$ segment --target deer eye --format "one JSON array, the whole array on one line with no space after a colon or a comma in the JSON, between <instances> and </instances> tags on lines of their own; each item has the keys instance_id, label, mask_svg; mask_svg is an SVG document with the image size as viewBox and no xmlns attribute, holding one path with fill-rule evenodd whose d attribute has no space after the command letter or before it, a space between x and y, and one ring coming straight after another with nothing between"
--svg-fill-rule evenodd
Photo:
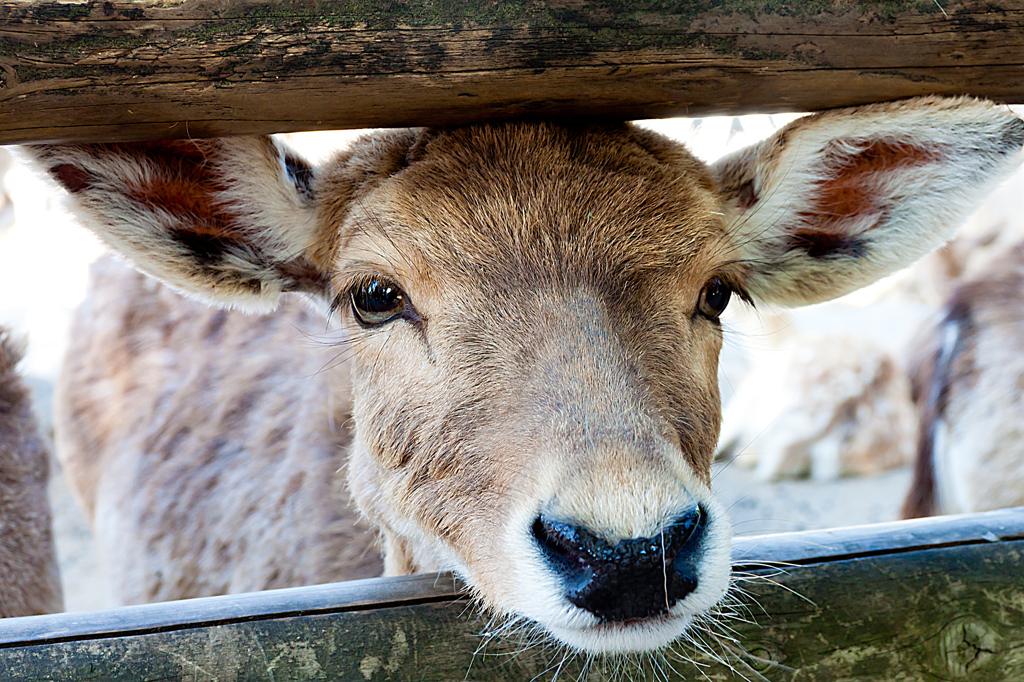
<instances>
[{"instance_id":1,"label":"deer eye","mask_svg":"<svg viewBox=\"0 0 1024 682\"><path fill-rule=\"evenodd\" d=\"M353 288L351 292L352 309L357 319L364 325L371 326L381 325L391 321L402 315L406 308L406 295L395 283L385 279L375 277L366 280Z\"/></svg>"},{"instance_id":2,"label":"deer eye","mask_svg":"<svg viewBox=\"0 0 1024 682\"><path fill-rule=\"evenodd\" d=\"M698 307L701 314L713 320L717 320L727 306L730 300L732 291L731 287L724 282L718 277L714 277L706 283L701 292Z\"/></svg>"}]
</instances>

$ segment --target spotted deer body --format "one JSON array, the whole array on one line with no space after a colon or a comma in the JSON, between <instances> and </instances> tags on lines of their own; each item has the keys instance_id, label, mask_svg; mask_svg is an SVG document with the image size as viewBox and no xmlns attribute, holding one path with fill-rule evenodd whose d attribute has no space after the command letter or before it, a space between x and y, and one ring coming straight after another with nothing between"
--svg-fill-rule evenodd
<instances>
[{"instance_id":1,"label":"spotted deer body","mask_svg":"<svg viewBox=\"0 0 1024 682\"><path fill-rule=\"evenodd\" d=\"M153 551L140 535L177 544L158 561L186 562L210 549L208 535L169 539L202 526L191 517L209 513L256 534L264 521L274 547L295 541L284 562L300 567L277 582L253 567L245 580L218 579L218 589L240 590L327 579L311 566L331 564L334 545L307 541L323 518L344 513L343 475L359 513L381 532L385 574L452 569L464 579L486 609L534 622L557 641L590 653L644 651L666 646L721 601L728 589L731 526L710 488L710 467L721 418L716 369L722 336L718 316L731 297L793 305L836 297L888 273L940 244L989 187L1018 164L1024 123L992 104L965 99L926 99L822 114L800 120L760 145L707 168L676 144L633 126L513 123L379 133L364 139L321 168L312 169L266 138L109 145L44 145L31 152L74 196L87 224L140 269L195 297L221 305L267 312L286 291L302 294L319 312L326 338L294 324L295 338L263 340L268 318L230 317L233 332L217 341L195 312L181 313L192 333L145 331L154 338L134 351L140 363L201 365L173 400L142 399L147 391L169 395L175 388L136 383L136 361L106 350L120 332L94 339L90 328L104 326L99 313L75 332L79 370L93 381L66 374L62 420L64 457L83 461L80 494L96 511L97 532L125 545L119 556ZM294 439L333 456L333 483L315 489L311 471L289 489L280 452ZM261 366L287 365L280 390L296 404L276 410L245 400ZM293 497L309 496L332 508L279 537L275 505L305 505ZM229 508L214 513L194 490L180 503L160 499L197 483L175 483L197 470ZM227 451L241 460L270 458L268 480L251 480L216 462ZM213 552L227 568L266 560L248 539ZM109 373L141 391L137 398L101 379ZM196 592L149 588L132 593L191 597ZM89 415L103 414L112 424L100 435ZM140 318L129 300L122 316L130 328ZM157 577L137 571L122 582L153 583ZM100 508L130 517L115 529ZM261 436L282 428L276 449ZM157 513L132 498L155 497ZM93 453L72 448L105 440ZM132 438L138 428L157 440ZM276 315L298 315L290 304Z\"/></svg>"},{"instance_id":2,"label":"spotted deer body","mask_svg":"<svg viewBox=\"0 0 1024 682\"><path fill-rule=\"evenodd\" d=\"M50 451L39 433L39 426L32 410L29 390L15 369L23 354L20 345L13 340L7 330L0 328L0 617L25 616L63 611L63 597L55 547L51 510L48 497L48 486L50 470Z\"/></svg>"},{"instance_id":3,"label":"spotted deer body","mask_svg":"<svg viewBox=\"0 0 1024 682\"><path fill-rule=\"evenodd\" d=\"M970 277L952 288L940 317L926 324L913 343L911 369L913 392L919 419L919 441L914 477L902 510L905 518L991 510L1024 505L1024 310L1024 246L1019 245L991 264L988 272Z\"/></svg>"},{"instance_id":4,"label":"spotted deer body","mask_svg":"<svg viewBox=\"0 0 1024 682\"><path fill-rule=\"evenodd\" d=\"M867 339L850 334L804 335L788 339L756 365L739 385L735 396L725 409L718 458L735 460L752 467L760 480L812 477L816 480L830 480L844 476L870 475L908 464L913 457L917 431L917 420L907 373L886 350Z\"/></svg>"},{"instance_id":5,"label":"spotted deer body","mask_svg":"<svg viewBox=\"0 0 1024 682\"><path fill-rule=\"evenodd\" d=\"M76 313L55 395L56 446L74 494L92 520L109 595L114 604L132 604L378 576L382 569L374 535L351 508L340 455L349 445L349 388L342 365L329 372L339 351L323 344L323 321L299 300L286 300L273 316L252 316L199 304L108 256L93 265L91 291Z\"/></svg>"}]
</instances>

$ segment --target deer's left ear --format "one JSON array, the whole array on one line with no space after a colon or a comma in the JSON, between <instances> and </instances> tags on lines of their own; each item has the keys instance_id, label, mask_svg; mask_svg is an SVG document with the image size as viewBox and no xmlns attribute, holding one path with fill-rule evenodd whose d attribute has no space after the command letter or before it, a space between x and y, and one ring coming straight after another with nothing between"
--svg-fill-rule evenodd
<instances>
[{"instance_id":1,"label":"deer's left ear","mask_svg":"<svg viewBox=\"0 0 1024 682\"><path fill-rule=\"evenodd\" d=\"M748 268L746 288L755 299L788 305L810 304L843 295L906 266L949 239L959 224L997 183L1019 166L1024 138L1024 122L1004 107L976 99L927 97L898 102L831 111L799 119L763 142L713 164L722 195L730 231Z\"/></svg>"}]
</instances>

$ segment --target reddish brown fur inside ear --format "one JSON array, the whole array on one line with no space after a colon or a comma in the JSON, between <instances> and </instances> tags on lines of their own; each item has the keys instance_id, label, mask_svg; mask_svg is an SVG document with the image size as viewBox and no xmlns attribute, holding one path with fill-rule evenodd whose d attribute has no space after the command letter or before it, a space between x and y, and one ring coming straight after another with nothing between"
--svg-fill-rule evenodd
<instances>
[{"instance_id":1,"label":"reddish brown fur inside ear","mask_svg":"<svg viewBox=\"0 0 1024 682\"><path fill-rule=\"evenodd\" d=\"M88 145L88 153L97 161L131 159L144 169L143 182L123 185L119 190L128 197L150 209L157 209L177 216L190 225L189 232L198 240L241 240L242 236L234 227L238 224L238 216L228 210L217 197L226 187L209 162L210 156L217 152L208 141L168 140L151 142ZM66 163L49 168L51 173L69 192L77 194L96 187L100 179L90 171L78 165Z\"/></svg>"},{"instance_id":2,"label":"reddish brown fur inside ear","mask_svg":"<svg viewBox=\"0 0 1024 682\"><path fill-rule=\"evenodd\" d=\"M81 204L107 220L131 223L137 235L147 234L147 249L166 248L161 260L182 259L190 264L187 277L217 284L220 291L231 285L251 296L264 290L270 282L285 289L318 293L326 287L324 277L301 252L279 254L280 245L274 239L262 240L268 229L279 237L279 225L268 226L260 213L265 203L252 186L262 180L269 186L282 179L273 175L283 168L309 208L313 198L313 169L296 157L281 159L274 142L267 137L244 140L239 145L225 140L182 140L38 147L36 153L48 165L50 173L70 192L80 195ZM255 178L249 181L249 163Z\"/></svg>"},{"instance_id":3,"label":"reddish brown fur inside ear","mask_svg":"<svg viewBox=\"0 0 1024 682\"><path fill-rule=\"evenodd\" d=\"M192 236L203 241L240 241L242 237L233 227L238 224L238 216L227 210L217 197L226 187L210 166L207 154L198 141L160 141L133 144L134 154L143 158L147 166L153 171L146 185L129 186L128 193L136 201L187 219ZM114 153L125 153L115 149Z\"/></svg>"},{"instance_id":4,"label":"reddish brown fur inside ear","mask_svg":"<svg viewBox=\"0 0 1024 682\"><path fill-rule=\"evenodd\" d=\"M71 164L62 164L50 169L51 174L71 193L78 193L90 187L94 180L93 176L86 171Z\"/></svg>"},{"instance_id":5,"label":"reddish brown fur inside ear","mask_svg":"<svg viewBox=\"0 0 1024 682\"><path fill-rule=\"evenodd\" d=\"M923 147L904 144L894 140L874 140L854 156L846 154L835 145L825 151L823 164L827 169L827 179L817 183L817 196L812 209L800 215L821 228L816 231L838 237L842 235L842 224L848 216L884 214L887 209L870 180L871 176L892 171L900 167L918 166L939 161L937 152Z\"/></svg>"},{"instance_id":6,"label":"reddish brown fur inside ear","mask_svg":"<svg viewBox=\"0 0 1024 682\"><path fill-rule=\"evenodd\" d=\"M889 172L901 167L916 166L938 161L937 152L922 147L903 144L893 140L875 140L856 154L847 154L836 144L825 150L822 164L827 170L823 174L828 178L817 183L816 196L810 209L798 214L810 226L791 235L786 239L786 249L805 251L811 258L849 257L858 258L867 253L867 239L847 233L848 218L859 216L876 216L875 226L886 221L890 210L884 197L879 195L877 185L871 181L873 176Z\"/></svg>"}]
</instances>

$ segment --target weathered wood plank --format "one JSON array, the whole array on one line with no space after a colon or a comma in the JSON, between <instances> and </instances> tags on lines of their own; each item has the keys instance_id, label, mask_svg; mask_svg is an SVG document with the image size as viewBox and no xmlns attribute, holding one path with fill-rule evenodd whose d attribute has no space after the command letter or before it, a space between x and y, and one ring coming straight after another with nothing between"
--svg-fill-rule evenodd
<instances>
[{"instance_id":1,"label":"weathered wood plank","mask_svg":"<svg viewBox=\"0 0 1024 682\"><path fill-rule=\"evenodd\" d=\"M976 515L858 528L743 539L736 542L736 565L744 575L741 620L725 621L750 656L737 656L738 645L715 646L751 679L793 682L805 680L1007 680L1024 678L1024 508ZM583 663L542 647L523 652L517 639L486 641L487 621L475 613L448 577L420 576L162 604L91 614L71 614L0 621L0 672L6 679L219 680L341 679L346 680L512 680L577 679ZM723 680L743 679L692 646L682 645L657 663L667 675L659 676L648 661L641 673L625 662L593 662L589 680L612 680L619 665L635 679L664 680L698 679ZM794 564L784 572L756 566L769 559ZM702 666L700 673L680 656L694 657Z\"/></svg>"},{"instance_id":2,"label":"weathered wood plank","mask_svg":"<svg viewBox=\"0 0 1024 682\"><path fill-rule=\"evenodd\" d=\"M588 116L627 118L818 109L930 93L969 93L1011 102L1024 102L1024 4L1019 0L881 0L877 1L817 0L789 3L772 0L568 0L481 2L459 0L425 3L407 1L217 0L74 2L0 0L0 143L63 138L96 141L381 126L451 124L494 118Z\"/></svg>"}]
</instances>

